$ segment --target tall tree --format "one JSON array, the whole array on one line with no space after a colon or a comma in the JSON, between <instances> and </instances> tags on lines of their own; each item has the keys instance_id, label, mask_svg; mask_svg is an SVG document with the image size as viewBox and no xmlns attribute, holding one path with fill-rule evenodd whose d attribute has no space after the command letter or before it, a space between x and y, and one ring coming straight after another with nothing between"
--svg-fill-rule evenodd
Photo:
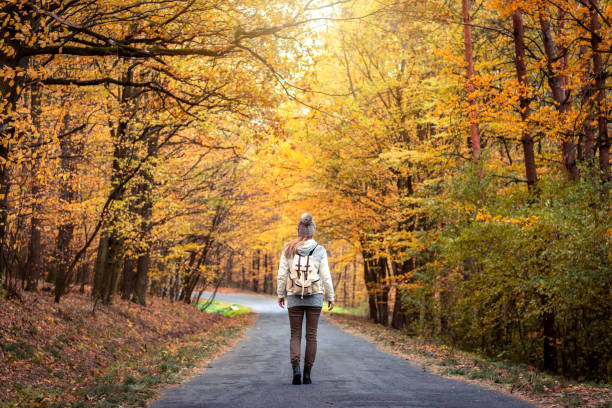
<instances>
[{"instance_id":1,"label":"tall tree","mask_svg":"<svg viewBox=\"0 0 612 408\"><path fill-rule=\"evenodd\" d=\"M531 112L529 90L529 85L527 81L527 72L525 54L524 29L522 14L520 10L515 10L512 14L513 36L514 42L515 56L514 60L516 69L516 74L519 86L518 90L519 94L520 114L522 119L521 136L521 141L523 148L523 156L526 178L528 187L532 190L535 188L537 181L537 176L534 147L534 142L529 130L528 122Z\"/></svg>"},{"instance_id":2,"label":"tall tree","mask_svg":"<svg viewBox=\"0 0 612 408\"><path fill-rule=\"evenodd\" d=\"M599 166L601 173L602 182L607 183L610 179L610 165L609 160L610 142L608 132L607 101L606 100L606 84L607 74L602 59L600 45L602 42L602 36L600 18L599 14L601 13L598 0L588 0L588 6L590 17L591 48L592 58L592 70L595 81L595 106L598 129L597 145L599 152Z\"/></svg>"},{"instance_id":3,"label":"tall tree","mask_svg":"<svg viewBox=\"0 0 612 408\"><path fill-rule=\"evenodd\" d=\"M41 275L43 266L42 251L43 253L41 232L42 224L40 217L41 188L39 173L41 170L39 164L43 159L40 149L35 149L32 154L31 169L31 206L32 216L30 219L30 236L28 252L28 261L26 267L26 277L27 283L26 290L33 291L37 290L38 281ZM41 88L37 83L31 87L30 94L30 113L33 133L38 136L31 141L35 145L43 146L42 131L40 122L41 110Z\"/></svg>"},{"instance_id":4,"label":"tall tree","mask_svg":"<svg viewBox=\"0 0 612 408\"><path fill-rule=\"evenodd\" d=\"M474 85L474 63L473 56L472 33L470 10L471 0L462 0L462 15L463 21L464 43L465 54L466 74L467 82L466 80L467 97L469 106L470 128L470 136L472 155L474 161L479 161L481 153L481 147L480 136L477 119L476 104L474 97L475 86Z\"/></svg>"},{"instance_id":5,"label":"tall tree","mask_svg":"<svg viewBox=\"0 0 612 408\"><path fill-rule=\"evenodd\" d=\"M570 106L570 99L566 92L565 85L567 82L567 74L559 73L559 69L555 68L555 63L563 60L567 55L568 51L563 45L557 45L552 35L549 18L546 10L540 10L539 20L541 29L546 60L547 74L548 82L557 111L558 110L563 126L567 120L567 112ZM576 165L576 147L571 135L566 133L561 135L563 139L561 143L562 159L563 169L567 179L572 180L578 180L578 169ZM563 16L562 14L559 20L562 20Z\"/></svg>"}]
</instances>

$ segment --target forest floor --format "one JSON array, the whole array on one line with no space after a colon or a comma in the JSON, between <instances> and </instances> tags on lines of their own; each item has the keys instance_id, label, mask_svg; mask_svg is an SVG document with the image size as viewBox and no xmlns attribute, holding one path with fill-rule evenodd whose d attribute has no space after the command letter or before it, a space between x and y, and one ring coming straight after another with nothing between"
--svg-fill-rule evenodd
<instances>
[{"instance_id":1,"label":"forest floor","mask_svg":"<svg viewBox=\"0 0 612 408\"><path fill-rule=\"evenodd\" d=\"M384 351L417 363L429 372L450 378L459 379L483 386L515 397L519 397L541 407L587 407L612 408L612 386L572 382L560 377L547 375L532 367L503 361L492 361L473 353L464 352L444 345L406 335L398 330L370 322L367 317L335 313L328 313L328 320L342 329L376 344Z\"/></svg>"},{"instance_id":2,"label":"forest floor","mask_svg":"<svg viewBox=\"0 0 612 408\"><path fill-rule=\"evenodd\" d=\"M21 301L0 299L0 385L0 407L34 407L145 406L165 385L179 382L234 345L254 322L255 315L250 313L227 317L217 314L201 312L194 307L180 302L173 303L154 297L149 297L147 308L118 298L109 306L98 305L93 316L90 294L73 292L65 296L60 304L54 303L51 293L23 293Z\"/></svg>"}]
</instances>

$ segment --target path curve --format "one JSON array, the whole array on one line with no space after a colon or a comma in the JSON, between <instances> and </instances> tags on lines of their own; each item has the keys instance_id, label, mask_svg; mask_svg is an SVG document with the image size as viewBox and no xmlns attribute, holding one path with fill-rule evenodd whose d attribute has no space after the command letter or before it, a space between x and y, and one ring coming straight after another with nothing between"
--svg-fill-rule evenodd
<instances>
[{"instance_id":1,"label":"path curve","mask_svg":"<svg viewBox=\"0 0 612 408\"><path fill-rule=\"evenodd\" d=\"M403 359L380 351L372 344L365 340L344 332L324 319L320 320L317 357L313 371L313 384L295 386L290 383L289 342L288 318L286 310L278 307L274 298L247 294L218 293L215 299L249 306L259 314L254 325L234 348L218 358L199 376L178 386L165 390L160 399L152 404L151 408L237 408L241 407L258 408L293 408L325 406L330 407L439 407L458 408L462 407L503 408L533 407L525 402L469 383L445 378L424 372L422 368Z\"/></svg>"}]
</instances>

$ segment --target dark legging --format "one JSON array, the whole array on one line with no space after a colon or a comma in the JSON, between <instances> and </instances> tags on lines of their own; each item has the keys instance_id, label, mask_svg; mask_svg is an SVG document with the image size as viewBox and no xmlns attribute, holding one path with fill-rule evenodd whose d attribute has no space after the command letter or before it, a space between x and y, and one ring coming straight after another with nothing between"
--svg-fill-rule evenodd
<instances>
[{"instance_id":1,"label":"dark legging","mask_svg":"<svg viewBox=\"0 0 612 408\"><path fill-rule=\"evenodd\" d=\"M302 325L304 314L306 315L306 343L304 367L309 368L313 366L316 354L317 346L317 331L319 318L322 308L309 306L297 306L288 308L288 312L290 324L290 331L291 335L290 342L290 354L291 364L296 367L300 362L300 352L302 333Z\"/></svg>"}]
</instances>

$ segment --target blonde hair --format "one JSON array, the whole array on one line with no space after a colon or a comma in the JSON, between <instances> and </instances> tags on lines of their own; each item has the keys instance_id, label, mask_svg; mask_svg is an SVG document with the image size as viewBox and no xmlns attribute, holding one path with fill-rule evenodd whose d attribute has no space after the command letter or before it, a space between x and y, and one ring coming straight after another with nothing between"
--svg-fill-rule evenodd
<instances>
[{"instance_id":1,"label":"blonde hair","mask_svg":"<svg viewBox=\"0 0 612 408\"><path fill-rule=\"evenodd\" d=\"M285 251L285 257L290 258L288 257L293 257L297 251L297 248L304 244L306 241L312 238L312 236L298 236L298 237L290 241L287 245Z\"/></svg>"}]
</instances>

